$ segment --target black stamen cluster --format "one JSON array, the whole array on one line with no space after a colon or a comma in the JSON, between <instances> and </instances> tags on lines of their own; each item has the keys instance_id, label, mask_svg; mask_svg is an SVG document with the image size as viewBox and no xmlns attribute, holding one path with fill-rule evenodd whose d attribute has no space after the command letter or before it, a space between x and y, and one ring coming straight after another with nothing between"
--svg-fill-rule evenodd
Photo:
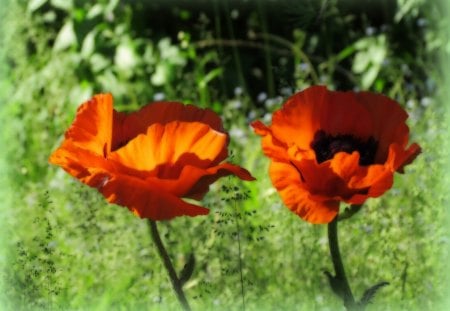
<instances>
[{"instance_id":1,"label":"black stamen cluster","mask_svg":"<svg viewBox=\"0 0 450 311\"><path fill-rule=\"evenodd\" d=\"M337 152L345 152L350 154L354 151L358 151L360 155L359 165L366 166L374 163L375 159L375 155L378 147L378 143L372 136L365 141L349 134L340 134L335 136L328 134L322 130L320 130L315 133L314 138L311 144L311 148L315 151L317 162L321 163L332 158Z\"/></svg>"}]
</instances>

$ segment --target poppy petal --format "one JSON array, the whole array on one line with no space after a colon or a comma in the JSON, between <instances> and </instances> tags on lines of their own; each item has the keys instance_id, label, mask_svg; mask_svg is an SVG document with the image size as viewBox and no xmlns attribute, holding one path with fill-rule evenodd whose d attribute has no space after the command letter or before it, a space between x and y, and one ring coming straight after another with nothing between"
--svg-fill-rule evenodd
<instances>
[{"instance_id":1,"label":"poppy petal","mask_svg":"<svg viewBox=\"0 0 450 311\"><path fill-rule=\"evenodd\" d=\"M88 169L96 167L105 169L106 170L111 170L111 163L107 162L105 158L89 150L81 149L70 140L66 140L58 149L53 152L48 161L53 164L61 167L71 175L81 180L90 174Z\"/></svg>"},{"instance_id":2,"label":"poppy petal","mask_svg":"<svg viewBox=\"0 0 450 311\"><path fill-rule=\"evenodd\" d=\"M158 187L147 181L121 174L113 175L108 172L102 171L92 171L92 177L89 181L89 185L98 189L110 203L114 203L126 207L142 218L148 218L154 220L167 220L179 216L190 216L205 215L209 213L209 209L186 202L174 195L165 191L161 191Z\"/></svg>"},{"instance_id":3,"label":"poppy petal","mask_svg":"<svg viewBox=\"0 0 450 311\"><path fill-rule=\"evenodd\" d=\"M191 198L197 200L201 200L208 190L210 185L211 184L221 177L232 175L239 177L240 179L250 181L255 179L247 170L235 165L227 163L221 163L223 164L205 169L189 165L184 166L178 178L174 179L163 179L155 177L148 177L144 180L154 183L162 191L167 191L179 197Z\"/></svg>"},{"instance_id":4,"label":"poppy petal","mask_svg":"<svg viewBox=\"0 0 450 311\"><path fill-rule=\"evenodd\" d=\"M96 170L100 169L115 174L127 174L142 179L146 177L144 173L133 168L125 167L120 163L110 159L107 159L94 153L89 150L82 149L75 145L70 141L65 141L49 158L50 163L60 166L71 175L78 179L83 183L88 184L88 180L92 177L92 170Z\"/></svg>"},{"instance_id":5,"label":"poppy petal","mask_svg":"<svg viewBox=\"0 0 450 311\"><path fill-rule=\"evenodd\" d=\"M398 171L402 173L405 166L409 164L421 153L421 149L419 145L415 143L413 144L406 150L396 143L390 145L387 162L390 166L393 171Z\"/></svg>"},{"instance_id":6,"label":"poppy petal","mask_svg":"<svg viewBox=\"0 0 450 311\"><path fill-rule=\"evenodd\" d=\"M400 165L395 169L400 173L404 173L404 167L407 165L411 164L415 159L422 151L421 147L416 143L413 143L405 152L405 156L400 163Z\"/></svg>"},{"instance_id":7,"label":"poppy petal","mask_svg":"<svg viewBox=\"0 0 450 311\"><path fill-rule=\"evenodd\" d=\"M365 107L358 102L352 92L330 92L323 86L313 86L290 97L280 110L276 111L273 116L271 128L275 137L289 145L294 144L300 149L308 150L316 132L320 129L332 135L337 135L345 133L353 133L356 137L365 138L369 138L373 127L369 113Z\"/></svg>"},{"instance_id":8,"label":"poppy petal","mask_svg":"<svg viewBox=\"0 0 450 311\"><path fill-rule=\"evenodd\" d=\"M372 121L374 125L373 136L379 143L375 161L378 163L383 163L386 159L390 144L397 143L405 148L408 142L409 130L405 122L408 116L405 110L395 101L383 95L367 92L361 92L356 95L358 99L366 108L370 113Z\"/></svg>"},{"instance_id":9,"label":"poppy petal","mask_svg":"<svg viewBox=\"0 0 450 311\"><path fill-rule=\"evenodd\" d=\"M350 154L344 152L340 152L336 153L330 162L330 166L334 173L340 177L343 181L347 182L351 179L358 170L360 168L359 163L360 157L359 152L355 151Z\"/></svg>"},{"instance_id":10,"label":"poppy petal","mask_svg":"<svg viewBox=\"0 0 450 311\"><path fill-rule=\"evenodd\" d=\"M271 128L274 136L279 140L289 145L294 144L300 148L305 150L310 149L310 145L315 133L320 128L319 120L320 112L325 104L327 95L327 89L318 85L317 87L312 87L302 92L297 93L289 98L280 110L276 111L273 115Z\"/></svg>"},{"instance_id":11,"label":"poppy petal","mask_svg":"<svg viewBox=\"0 0 450 311\"><path fill-rule=\"evenodd\" d=\"M118 112L116 120L115 127L117 131L116 135L123 141L128 141L140 134L145 134L150 126L156 123L164 125L173 121L186 122L197 122L209 125L213 129L219 132L225 133L223 128L221 119L216 113L209 109L201 109L192 105L187 105L177 102L157 102L146 105L136 112L128 114Z\"/></svg>"},{"instance_id":12,"label":"poppy petal","mask_svg":"<svg viewBox=\"0 0 450 311\"><path fill-rule=\"evenodd\" d=\"M216 162L223 157L227 153L226 146L228 138L226 134L213 130L207 125L196 122L190 123L176 121L165 124L156 123L149 127L146 134L141 134L132 140L125 146L112 153L110 158L129 167L144 171L151 171L157 169L158 178L176 178L181 169L184 165L193 165L205 168ZM173 169L173 167L179 167L179 169Z\"/></svg>"},{"instance_id":13,"label":"poppy petal","mask_svg":"<svg viewBox=\"0 0 450 311\"><path fill-rule=\"evenodd\" d=\"M111 94L99 94L83 104L78 108L76 117L73 123L66 133L64 138L72 140L75 144L84 149L89 150L99 155L103 155L105 158L109 153L111 148L112 134L113 110L113 100Z\"/></svg>"},{"instance_id":14,"label":"poppy petal","mask_svg":"<svg viewBox=\"0 0 450 311\"><path fill-rule=\"evenodd\" d=\"M368 111L365 106L358 101L353 92L341 92L336 91L332 92L328 92L328 97L325 104L322 108L321 112L320 121L321 130L323 130L327 133L333 135L338 135L351 133L355 137L365 139L369 138L372 134L373 130L373 122Z\"/></svg>"},{"instance_id":15,"label":"poppy petal","mask_svg":"<svg viewBox=\"0 0 450 311\"><path fill-rule=\"evenodd\" d=\"M225 176L234 175L238 177L242 180L251 181L256 179L246 170L236 165L228 163L221 163L223 164L206 169L203 173L198 175L197 180L194 185L189 188L189 192L184 195L186 197L198 200L202 199L208 190L210 185L220 178Z\"/></svg>"},{"instance_id":16,"label":"poppy petal","mask_svg":"<svg viewBox=\"0 0 450 311\"><path fill-rule=\"evenodd\" d=\"M357 204L361 204L369 197L378 197L392 187L393 179L393 171L385 165L358 166L359 156L358 152L354 152L351 154L340 152L335 155L331 162L331 167L333 170L346 184L348 191L353 193L350 198L347 196L341 196L341 199L348 203Z\"/></svg>"},{"instance_id":17,"label":"poppy petal","mask_svg":"<svg viewBox=\"0 0 450 311\"><path fill-rule=\"evenodd\" d=\"M266 156L275 160L282 161L288 161L289 159L287 152L286 153L287 145L280 141L273 136L272 130L259 121L256 121L251 124L256 134L263 136L262 143L262 147L263 151Z\"/></svg>"},{"instance_id":18,"label":"poppy petal","mask_svg":"<svg viewBox=\"0 0 450 311\"><path fill-rule=\"evenodd\" d=\"M337 214L339 210L339 201L331 200L321 202L315 201L310 198L310 192L306 189L296 168L292 165L285 163L272 161L269 170L271 179L273 184L278 191L283 201L288 208L306 221L317 224L330 222Z\"/></svg>"}]
</instances>

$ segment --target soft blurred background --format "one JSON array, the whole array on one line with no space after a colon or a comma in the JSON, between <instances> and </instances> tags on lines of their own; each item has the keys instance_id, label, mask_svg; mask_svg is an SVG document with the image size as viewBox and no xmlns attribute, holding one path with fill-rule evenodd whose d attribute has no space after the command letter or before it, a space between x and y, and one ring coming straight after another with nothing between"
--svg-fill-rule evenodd
<instances>
[{"instance_id":1,"label":"soft blurred background","mask_svg":"<svg viewBox=\"0 0 450 311\"><path fill-rule=\"evenodd\" d=\"M215 184L203 202L212 212L207 216L162 222L159 227L178 271L184 266L193 251L197 260L194 275L184 288L194 310L243 310L243 297L246 310L342 310L341 302L330 290L323 270L333 270L327 247L326 226L307 224L283 206L268 177L268 162L261 152L260 139L253 134L248 124L257 118L269 122L273 113L290 94L314 84L326 84L330 89L376 91L394 98L408 111L411 140L420 143L424 151L403 175L397 175L392 189L382 198L369 200L358 214L340 225L341 250L353 291L359 298L369 286L384 280L391 284L381 290L367 310L446 310L443 304L448 294L448 243L445 176L448 143L446 116L449 94L443 86L450 50L446 1L404 0L265 0L195 0L138 1L19 0L1 2L0 15L1 191L2 247L0 254L2 310L178 310L179 306L150 237L147 225L124 208L107 204L96 191L80 184L60 169L48 165L48 156L59 144L79 105L95 93L111 92L115 99L115 108L122 111L133 110L151 101L175 100L210 108L220 114L231 136L231 160L249 169L258 178L257 182L245 183L229 178Z\"/></svg>"}]
</instances>

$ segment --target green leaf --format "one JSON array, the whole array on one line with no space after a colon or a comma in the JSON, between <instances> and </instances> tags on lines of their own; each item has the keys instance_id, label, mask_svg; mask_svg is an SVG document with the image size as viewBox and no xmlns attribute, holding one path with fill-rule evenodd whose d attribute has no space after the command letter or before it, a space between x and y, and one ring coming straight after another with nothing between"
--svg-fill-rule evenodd
<instances>
[{"instance_id":1,"label":"green leaf","mask_svg":"<svg viewBox=\"0 0 450 311\"><path fill-rule=\"evenodd\" d=\"M371 65L363 74L361 80L361 85L363 89L367 89L370 88L377 77L381 67L378 65Z\"/></svg>"},{"instance_id":2,"label":"green leaf","mask_svg":"<svg viewBox=\"0 0 450 311\"><path fill-rule=\"evenodd\" d=\"M352 45L349 46L345 48L336 56L336 60L339 62L348 57L356 51L355 47Z\"/></svg>"},{"instance_id":3,"label":"green leaf","mask_svg":"<svg viewBox=\"0 0 450 311\"><path fill-rule=\"evenodd\" d=\"M219 67L212 70L202 78L199 82L199 87L201 88L205 88L209 82L216 78L217 77L221 76L223 72L223 69Z\"/></svg>"},{"instance_id":4,"label":"green leaf","mask_svg":"<svg viewBox=\"0 0 450 311\"><path fill-rule=\"evenodd\" d=\"M103 13L103 6L100 4L96 4L90 8L87 14L87 19L91 19L96 17Z\"/></svg>"},{"instance_id":5,"label":"green leaf","mask_svg":"<svg viewBox=\"0 0 450 311\"><path fill-rule=\"evenodd\" d=\"M102 71L108 67L109 65L110 67L110 63L109 59L105 58L102 54L96 54L98 53L94 54L89 58L89 59L92 71L95 73L98 73Z\"/></svg>"},{"instance_id":6,"label":"green leaf","mask_svg":"<svg viewBox=\"0 0 450 311\"><path fill-rule=\"evenodd\" d=\"M93 54L95 50L95 42L96 30L92 30L94 31L91 31L87 34L82 43L81 52L82 57L86 58Z\"/></svg>"},{"instance_id":7,"label":"green leaf","mask_svg":"<svg viewBox=\"0 0 450 311\"><path fill-rule=\"evenodd\" d=\"M332 290L337 296L342 298L343 300L345 295L345 294L343 291L343 285L342 280L341 280L337 278L328 271L323 271L326 276L327 276L329 283L330 286Z\"/></svg>"},{"instance_id":8,"label":"green leaf","mask_svg":"<svg viewBox=\"0 0 450 311\"><path fill-rule=\"evenodd\" d=\"M145 44L145 50L142 56L142 60L145 64L150 65L152 65L156 63L157 61L154 49L151 41Z\"/></svg>"},{"instance_id":9,"label":"green leaf","mask_svg":"<svg viewBox=\"0 0 450 311\"><path fill-rule=\"evenodd\" d=\"M44 21L48 23L53 23L56 19L57 18L56 14L54 10L51 10L47 12L42 15Z\"/></svg>"},{"instance_id":10,"label":"green leaf","mask_svg":"<svg viewBox=\"0 0 450 311\"><path fill-rule=\"evenodd\" d=\"M138 61L138 60L133 47L130 42L126 42L128 43L121 43L118 47L117 45L114 61L116 66L119 70L126 71L132 71L133 69L136 65Z\"/></svg>"},{"instance_id":11,"label":"green leaf","mask_svg":"<svg viewBox=\"0 0 450 311\"><path fill-rule=\"evenodd\" d=\"M114 95L118 97L122 96L127 93L127 90L125 86L110 69L106 69L101 75L99 75L97 79L101 86L102 90L114 91Z\"/></svg>"},{"instance_id":12,"label":"green leaf","mask_svg":"<svg viewBox=\"0 0 450 311\"><path fill-rule=\"evenodd\" d=\"M339 215L338 221L341 221L347 219L351 217L355 214L358 213L363 205L364 204L353 204L348 207L340 214Z\"/></svg>"},{"instance_id":13,"label":"green leaf","mask_svg":"<svg viewBox=\"0 0 450 311\"><path fill-rule=\"evenodd\" d=\"M71 0L52 0L50 1L53 7L69 12L73 9L73 1Z\"/></svg>"},{"instance_id":14,"label":"green leaf","mask_svg":"<svg viewBox=\"0 0 450 311\"><path fill-rule=\"evenodd\" d=\"M353 63L352 70L355 73L363 73L369 65L370 64L370 60L366 52L365 51L363 52L358 52L355 56Z\"/></svg>"},{"instance_id":15,"label":"green leaf","mask_svg":"<svg viewBox=\"0 0 450 311\"><path fill-rule=\"evenodd\" d=\"M162 38L158 43L158 47L160 54L161 59L166 61L174 65L178 65L183 66L186 64L186 60L181 53L179 48L175 45L172 45L169 38Z\"/></svg>"},{"instance_id":16,"label":"green leaf","mask_svg":"<svg viewBox=\"0 0 450 311\"><path fill-rule=\"evenodd\" d=\"M165 84L169 77L170 73L169 65L165 63L158 63L156 67L155 73L151 76L151 83L156 86L161 86Z\"/></svg>"},{"instance_id":17,"label":"green leaf","mask_svg":"<svg viewBox=\"0 0 450 311\"><path fill-rule=\"evenodd\" d=\"M362 300L358 303L364 307L372 301L375 295L378 291L380 289L385 286L389 285L389 282L383 281L376 284L365 291L361 299Z\"/></svg>"},{"instance_id":18,"label":"green leaf","mask_svg":"<svg viewBox=\"0 0 450 311\"><path fill-rule=\"evenodd\" d=\"M31 13L35 11L45 4L48 0L31 0L28 2L27 11Z\"/></svg>"},{"instance_id":19,"label":"green leaf","mask_svg":"<svg viewBox=\"0 0 450 311\"><path fill-rule=\"evenodd\" d=\"M376 37L370 37L359 40L353 44L354 47L357 51L354 58L352 66L352 70L354 73L361 74L361 86L364 90L370 88L376 79L382 67L383 62L387 55L387 47L386 38L383 34Z\"/></svg>"},{"instance_id":20,"label":"green leaf","mask_svg":"<svg viewBox=\"0 0 450 311\"><path fill-rule=\"evenodd\" d=\"M182 285L186 283L189 280L193 273L195 266L195 257L193 253L191 253L187 262L180 273L180 275L179 279Z\"/></svg>"},{"instance_id":21,"label":"green leaf","mask_svg":"<svg viewBox=\"0 0 450 311\"><path fill-rule=\"evenodd\" d=\"M105 14L108 15L112 15L119 2L119 0L112 0L107 2L108 4L105 9Z\"/></svg>"},{"instance_id":22,"label":"green leaf","mask_svg":"<svg viewBox=\"0 0 450 311\"><path fill-rule=\"evenodd\" d=\"M77 44L77 40L74 28L73 22L69 19L64 25L59 32L55 40L55 42L53 48L54 51L60 51L68 48L69 47Z\"/></svg>"}]
</instances>

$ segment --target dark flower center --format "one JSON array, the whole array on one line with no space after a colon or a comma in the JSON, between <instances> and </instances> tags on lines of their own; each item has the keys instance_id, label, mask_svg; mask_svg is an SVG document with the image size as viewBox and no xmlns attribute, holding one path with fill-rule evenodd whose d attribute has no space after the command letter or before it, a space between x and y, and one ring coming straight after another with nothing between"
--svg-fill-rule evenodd
<instances>
[{"instance_id":1,"label":"dark flower center","mask_svg":"<svg viewBox=\"0 0 450 311\"><path fill-rule=\"evenodd\" d=\"M331 135L322 130L320 130L315 133L314 138L311 144L311 148L315 151L317 161L320 163L332 158L337 152L345 152L350 154L354 151L358 151L360 156L359 165L366 166L374 163L376 151L378 146L378 143L372 136L365 141L348 134Z\"/></svg>"}]
</instances>

